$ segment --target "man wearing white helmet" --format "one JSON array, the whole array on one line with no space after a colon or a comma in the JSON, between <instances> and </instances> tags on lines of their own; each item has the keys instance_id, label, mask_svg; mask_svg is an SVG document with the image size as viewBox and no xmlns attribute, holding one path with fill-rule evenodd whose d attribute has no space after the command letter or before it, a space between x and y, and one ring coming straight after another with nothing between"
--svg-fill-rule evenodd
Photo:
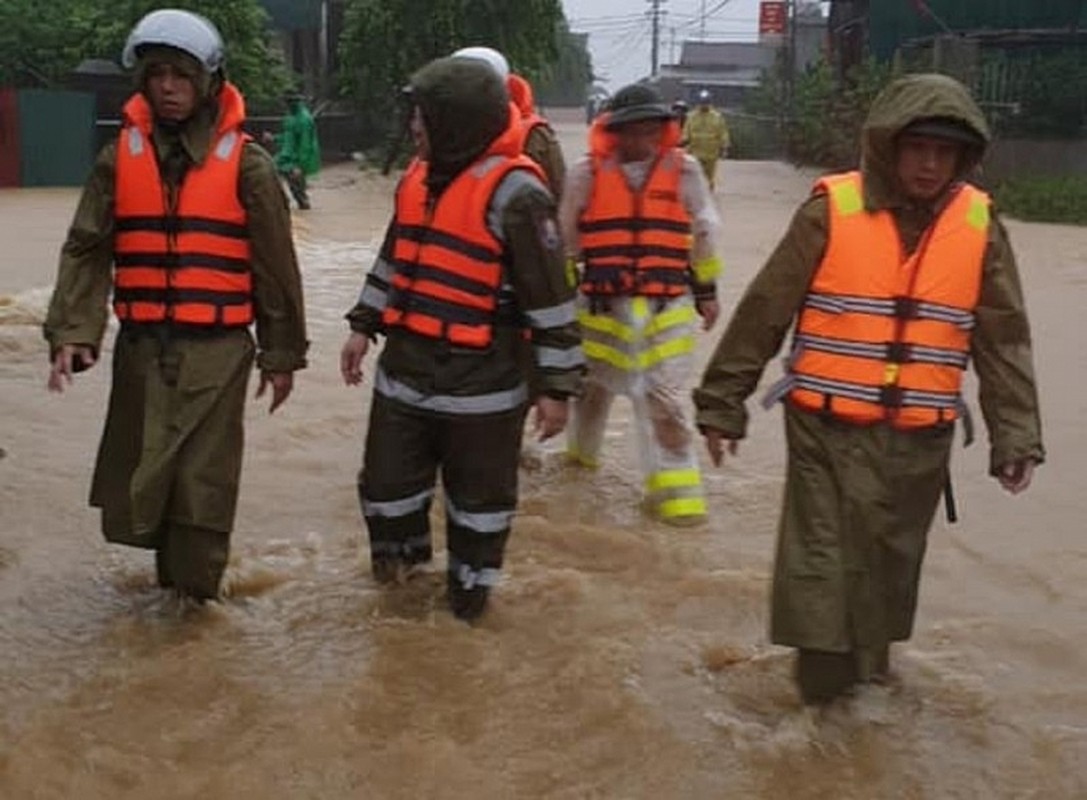
<instances>
[{"instance_id":1,"label":"man wearing white helmet","mask_svg":"<svg viewBox=\"0 0 1087 800\"><path fill-rule=\"evenodd\" d=\"M245 392L254 357L260 370L260 395L271 386L273 411L291 394L294 371L305 366L306 339L300 279L290 231L289 211L271 158L241 132L245 114L243 96L223 75L223 42L210 21L186 11L164 9L147 14L132 30L122 56L125 66L136 69L138 91L126 102L121 136L99 153L62 251L57 280L44 329L51 351L50 390L62 392L74 374L98 361L110 297L121 328L114 344L112 389L91 492L91 505L100 508L106 540L155 550L159 584L197 601L217 598L229 551L241 466ZM257 343L249 332L255 322Z\"/></svg>"},{"instance_id":2,"label":"man wearing white helmet","mask_svg":"<svg viewBox=\"0 0 1087 800\"><path fill-rule=\"evenodd\" d=\"M730 142L729 132L724 116L711 104L711 96L708 90L702 89L698 95L698 103L694 111L689 114L684 123L682 140L688 152L700 162L711 189L715 189L715 179L718 159L726 157Z\"/></svg>"},{"instance_id":3,"label":"man wearing white helmet","mask_svg":"<svg viewBox=\"0 0 1087 800\"><path fill-rule=\"evenodd\" d=\"M489 47L473 46L460 49L451 55L456 58L469 58L484 62L494 70L506 85L511 101L517 108L521 117L521 127L524 137L522 151L543 169L552 193L556 199L561 197L565 178L566 166L561 147L551 125L536 109L533 90L530 83L521 76L511 72L508 61L502 53Z\"/></svg>"}]
</instances>

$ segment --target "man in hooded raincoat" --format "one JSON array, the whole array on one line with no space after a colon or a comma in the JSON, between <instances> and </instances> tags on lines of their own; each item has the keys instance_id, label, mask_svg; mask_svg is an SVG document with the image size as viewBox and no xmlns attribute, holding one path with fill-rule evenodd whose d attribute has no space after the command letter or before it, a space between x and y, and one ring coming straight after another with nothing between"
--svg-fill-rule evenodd
<instances>
[{"instance_id":1,"label":"man in hooded raincoat","mask_svg":"<svg viewBox=\"0 0 1087 800\"><path fill-rule=\"evenodd\" d=\"M490 67L468 58L443 58L425 67L411 78L412 130L419 156L409 166L397 188L395 216L357 302L347 316L352 331L341 353L341 371L347 385L361 382L361 363L377 333L386 337L375 371L373 400L358 490L369 535L372 570L378 582L400 581L432 557L429 513L439 468L445 495L448 603L455 616L470 621L483 613L499 576L517 502L518 459L526 410L531 402L540 439L552 437L565 427L568 399L579 391L584 364L575 314L574 289L566 280L553 200L541 169L523 153L520 117L502 81Z\"/></svg>"},{"instance_id":2,"label":"man in hooded raincoat","mask_svg":"<svg viewBox=\"0 0 1087 800\"><path fill-rule=\"evenodd\" d=\"M488 47L476 46L463 48L455 52L452 57L476 59L489 65L506 84L511 100L520 114L523 137L522 151L542 168L545 174L548 186L557 202L561 198L566 170L565 162L560 143L547 119L542 116L536 106L532 86L524 77L511 72L507 59L498 51Z\"/></svg>"},{"instance_id":3,"label":"man in hooded raincoat","mask_svg":"<svg viewBox=\"0 0 1087 800\"><path fill-rule=\"evenodd\" d=\"M137 69L139 91L126 103L121 136L99 153L62 251L57 280L43 331L51 349L50 390L62 391L74 374L98 361L110 297L121 327L114 345L112 391L91 490L91 505L100 508L106 540L155 550L159 584L199 601L217 597L228 555L241 467L245 393L254 357L260 370L260 394L272 387L272 411L286 400L293 387L293 372L305 366L306 341L301 285L290 232L289 212L271 158L243 135L244 98L222 73L223 45L215 26L200 16L170 9L147 14L133 29L125 49L124 63ZM256 322L256 346L248 327Z\"/></svg>"},{"instance_id":4,"label":"man in hooded raincoat","mask_svg":"<svg viewBox=\"0 0 1087 800\"><path fill-rule=\"evenodd\" d=\"M275 161L277 168L285 178L292 196L300 209L305 210L311 208L307 188L307 178L315 175L320 171L321 159L316 123L301 94L293 93L286 97L288 113L283 122L283 129L275 139L276 146Z\"/></svg>"},{"instance_id":5,"label":"man in hooded raincoat","mask_svg":"<svg viewBox=\"0 0 1087 800\"><path fill-rule=\"evenodd\" d=\"M1028 323L1015 261L1006 233L984 192L965 181L982 156L990 136L982 114L963 86L944 75L914 75L895 81L875 100L864 128L861 171L823 177L797 213L784 239L744 294L694 396L698 421L715 464L745 436L747 417L744 404L791 327L796 326L786 375L763 402L784 399L788 462L773 581L771 641L798 649L796 681L806 703L827 702L857 683L887 674L889 644L911 636L927 533L948 478L953 429L965 408L960 396L962 372L972 360L979 382L979 400L991 440L990 473L1012 494L1028 488L1034 466L1044 460Z\"/></svg>"}]
</instances>

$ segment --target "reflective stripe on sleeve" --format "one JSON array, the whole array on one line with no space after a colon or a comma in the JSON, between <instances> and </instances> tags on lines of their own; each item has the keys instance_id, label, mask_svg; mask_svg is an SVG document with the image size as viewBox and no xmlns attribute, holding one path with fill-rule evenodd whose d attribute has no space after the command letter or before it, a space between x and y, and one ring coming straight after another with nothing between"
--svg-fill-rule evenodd
<instances>
[{"instance_id":1,"label":"reflective stripe on sleeve","mask_svg":"<svg viewBox=\"0 0 1087 800\"><path fill-rule=\"evenodd\" d=\"M575 322L577 318L574 299L564 303L550 307L526 311L523 313L531 326L537 328L557 328Z\"/></svg>"},{"instance_id":2,"label":"reflective stripe on sleeve","mask_svg":"<svg viewBox=\"0 0 1087 800\"><path fill-rule=\"evenodd\" d=\"M586 363L585 356L580 346L563 349L539 346L534 348L536 360L539 367L553 369L572 369Z\"/></svg>"}]
</instances>

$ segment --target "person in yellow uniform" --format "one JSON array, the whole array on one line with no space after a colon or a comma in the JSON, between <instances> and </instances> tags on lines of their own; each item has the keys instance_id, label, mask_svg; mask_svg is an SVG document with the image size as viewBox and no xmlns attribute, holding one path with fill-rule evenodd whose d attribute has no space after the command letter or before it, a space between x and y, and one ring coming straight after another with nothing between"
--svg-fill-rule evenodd
<instances>
[{"instance_id":1,"label":"person in yellow uniform","mask_svg":"<svg viewBox=\"0 0 1087 800\"><path fill-rule=\"evenodd\" d=\"M698 162L702 168L711 190L715 189L717 162L726 156L730 145L729 131L723 115L712 106L710 93L704 89L699 92L697 107L687 115L683 128L682 141L687 150Z\"/></svg>"}]
</instances>

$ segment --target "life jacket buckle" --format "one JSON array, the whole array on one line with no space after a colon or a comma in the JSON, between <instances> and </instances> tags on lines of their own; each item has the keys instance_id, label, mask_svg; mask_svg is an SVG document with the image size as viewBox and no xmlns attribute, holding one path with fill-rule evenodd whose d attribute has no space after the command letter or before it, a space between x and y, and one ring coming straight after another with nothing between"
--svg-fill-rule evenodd
<instances>
[{"instance_id":1,"label":"life jacket buckle","mask_svg":"<svg viewBox=\"0 0 1087 800\"><path fill-rule=\"evenodd\" d=\"M906 296L899 296L894 298L894 316L899 319L909 320L916 319L919 313L919 301L914 298Z\"/></svg>"},{"instance_id":2,"label":"life jacket buckle","mask_svg":"<svg viewBox=\"0 0 1087 800\"><path fill-rule=\"evenodd\" d=\"M887 353L886 359L894 365L909 363L912 359L912 349L909 344L899 341L886 343Z\"/></svg>"},{"instance_id":3,"label":"life jacket buckle","mask_svg":"<svg viewBox=\"0 0 1087 800\"><path fill-rule=\"evenodd\" d=\"M904 394L903 390L900 386L894 385L885 385L880 388L880 404L888 408L900 408L903 406Z\"/></svg>"}]
</instances>

